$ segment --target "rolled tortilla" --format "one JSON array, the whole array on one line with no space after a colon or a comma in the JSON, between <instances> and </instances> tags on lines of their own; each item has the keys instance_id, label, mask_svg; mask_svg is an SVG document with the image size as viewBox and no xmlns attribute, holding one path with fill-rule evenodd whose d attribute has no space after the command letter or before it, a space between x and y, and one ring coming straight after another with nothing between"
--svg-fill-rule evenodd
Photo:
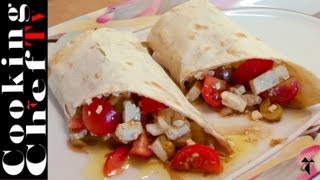
<instances>
[{"instance_id":1,"label":"rolled tortilla","mask_svg":"<svg viewBox=\"0 0 320 180\"><path fill-rule=\"evenodd\" d=\"M152 29L148 37L148 42L151 48L154 50L157 61L170 72L174 79L184 91L184 84L190 77L197 76L204 74L210 69L224 65L254 58L268 59L273 60L277 63L285 63L291 76L295 77L300 84L300 89L298 94L289 106L295 108L302 108L316 104L320 102L320 80L314 75L303 67L293 63L286 57L268 46L265 43L244 30L228 18L219 10L206 0L191 0L174 8L161 16L159 20Z\"/></svg>"},{"instance_id":2,"label":"rolled tortilla","mask_svg":"<svg viewBox=\"0 0 320 180\"><path fill-rule=\"evenodd\" d=\"M73 117L76 112L76 108L80 106L87 100L99 95L126 92L132 92L153 99L166 105L172 109L193 120L199 125L203 127L207 133L212 134L222 146L227 154L232 153L232 148L227 140L214 130L213 125L206 121L201 115L186 99L179 89L163 70L152 58L134 35L128 32L122 32L106 28L88 31L81 34L72 40L58 51L49 61L49 70L50 68L49 79L50 87L60 104L68 121Z\"/></svg>"}]
</instances>

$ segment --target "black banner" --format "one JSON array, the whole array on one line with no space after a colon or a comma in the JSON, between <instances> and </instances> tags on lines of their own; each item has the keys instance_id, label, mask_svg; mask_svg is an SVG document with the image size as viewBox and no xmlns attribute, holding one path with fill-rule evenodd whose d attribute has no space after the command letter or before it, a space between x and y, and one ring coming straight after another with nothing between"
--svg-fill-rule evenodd
<instances>
[{"instance_id":1,"label":"black banner","mask_svg":"<svg viewBox=\"0 0 320 180\"><path fill-rule=\"evenodd\" d=\"M0 168L0 179L47 179L47 97L47 0L0 0L0 11L1 31L0 36L0 84L0 155L1 159Z\"/></svg>"}]
</instances>

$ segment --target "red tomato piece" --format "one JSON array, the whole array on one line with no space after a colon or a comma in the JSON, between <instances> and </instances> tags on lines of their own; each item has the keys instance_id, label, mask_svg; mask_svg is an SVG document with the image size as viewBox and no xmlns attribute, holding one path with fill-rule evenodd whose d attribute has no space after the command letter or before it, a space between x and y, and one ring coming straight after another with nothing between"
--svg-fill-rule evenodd
<instances>
[{"instance_id":1,"label":"red tomato piece","mask_svg":"<svg viewBox=\"0 0 320 180\"><path fill-rule=\"evenodd\" d=\"M295 78L289 78L288 80L284 81L276 86L271 88L268 90L260 94L264 99L269 98L272 103L276 103L281 105L285 105L289 103L295 98L298 93L300 86L298 82Z\"/></svg>"},{"instance_id":2,"label":"red tomato piece","mask_svg":"<svg viewBox=\"0 0 320 180\"><path fill-rule=\"evenodd\" d=\"M142 114L155 113L163 109L167 108L167 106L163 104L152 99L146 97L142 97L140 102L140 106L141 108Z\"/></svg>"},{"instance_id":3,"label":"red tomato piece","mask_svg":"<svg viewBox=\"0 0 320 180\"><path fill-rule=\"evenodd\" d=\"M83 122L87 129L93 134L98 136L102 136L113 133L115 131L116 127L121 121L121 116L115 109L106 99L102 98L93 98L91 103L90 105L84 104L82 110Z\"/></svg>"},{"instance_id":4,"label":"red tomato piece","mask_svg":"<svg viewBox=\"0 0 320 180\"><path fill-rule=\"evenodd\" d=\"M212 148L211 147L199 144L197 144L193 145L187 146L179 150L174 156L170 164L170 167L177 170L190 171L200 172L207 173L218 173L222 172L223 168L221 164L220 159L216 151Z\"/></svg>"},{"instance_id":5,"label":"red tomato piece","mask_svg":"<svg viewBox=\"0 0 320 180\"><path fill-rule=\"evenodd\" d=\"M103 170L103 174L106 176L115 175L120 168L122 167L128 158L130 150L130 146L122 146L107 154L106 157L107 157L104 164ZM114 171L116 172L113 172Z\"/></svg>"},{"instance_id":6,"label":"red tomato piece","mask_svg":"<svg viewBox=\"0 0 320 180\"><path fill-rule=\"evenodd\" d=\"M139 137L138 139L133 142L133 144L132 148L130 152L130 154L142 157L146 157L147 158L152 156L153 154L153 153L149 147L148 137L147 136L146 132L143 132Z\"/></svg>"},{"instance_id":7,"label":"red tomato piece","mask_svg":"<svg viewBox=\"0 0 320 180\"><path fill-rule=\"evenodd\" d=\"M249 81L255 78L273 68L273 60L259 59L254 58L256 59L249 59L239 65L239 67L233 72L232 77L233 82L237 84L247 85Z\"/></svg>"},{"instance_id":8,"label":"red tomato piece","mask_svg":"<svg viewBox=\"0 0 320 180\"><path fill-rule=\"evenodd\" d=\"M69 129L74 133L78 133L85 129L86 129L86 128L82 120L82 117L74 116L76 117L72 118L68 125Z\"/></svg>"},{"instance_id":9,"label":"red tomato piece","mask_svg":"<svg viewBox=\"0 0 320 180\"><path fill-rule=\"evenodd\" d=\"M202 89L202 96L206 102L210 105L215 109L220 109L224 106L222 104L221 93L226 90L228 85L227 85L226 81L221 80L216 78L209 75L206 75Z\"/></svg>"}]
</instances>

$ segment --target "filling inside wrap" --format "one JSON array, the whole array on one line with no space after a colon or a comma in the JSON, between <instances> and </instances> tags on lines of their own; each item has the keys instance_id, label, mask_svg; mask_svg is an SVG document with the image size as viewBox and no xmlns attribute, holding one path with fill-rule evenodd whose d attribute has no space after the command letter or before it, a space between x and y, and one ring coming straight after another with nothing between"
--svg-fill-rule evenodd
<instances>
[{"instance_id":1,"label":"filling inside wrap","mask_svg":"<svg viewBox=\"0 0 320 180\"><path fill-rule=\"evenodd\" d=\"M111 141L119 148L128 147L127 153L133 156L148 158L154 156L165 162L170 162L170 166L175 169L186 170L185 167L181 168L181 158L192 158L192 154L198 154L199 148L204 148L214 155L214 160L209 159L208 162L212 161L214 165L207 169L203 167L189 167L188 170L192 170L209 173L217 173L221 172L222 168L217 152L221 156L225 156L223 150L219 149L219 145L212 136L206 133L203 128L198 125L193 121L161 103L149 98L134 93L127 92L123 93L114 93L110 95L103 95L86 100L84 104L77 108L77 112L71 119L68 126L71 133L70 135L72 143L82 147L94 139L101 141ZM105 169L105 176L112 172ZM187 156L182 150L187 147Z\"/></svg>"},{"instance_id":2,"label":"filling inside wrap","mask_svg":"<svg viewBox=\"0 0 320 180\"><path fill-rule=\"evenodd\" d=\"M201 98L211 107L215 110L219 111L222 116L225 116L237 113L250 113L251 118L255 120L265 120L271 122L278 121L281 119L283 112L283 108L289 105L295 98L299 91L299 82L290 73L284 63L280 63L265 59L249 59L247 60L218 67L204 72L197 73L187 81L184 83L187 90L186 96L190 102Z\"/></svg>"}]
</instances>

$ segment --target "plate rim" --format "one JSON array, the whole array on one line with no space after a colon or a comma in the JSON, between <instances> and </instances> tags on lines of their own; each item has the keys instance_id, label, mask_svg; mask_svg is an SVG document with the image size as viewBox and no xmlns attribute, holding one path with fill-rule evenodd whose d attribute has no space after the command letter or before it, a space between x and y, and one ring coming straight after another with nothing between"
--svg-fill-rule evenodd
<instances>
[{"instance_id":1,"label":"plate rim","mask_svg":"<svg viewBox=\"0 0 320 180\"><path fill-rule=\"evenodd\" d=\"M231 8L222 10L224 13L231 13L233 11L247 11L254 10L269 11L284 12L286 13L293 14L306 17L314 20L319 22L320 24L320 18L318 18L309 14L302 12L294 10L286 9L282 8L266 7L235 7ZM225 15L229 16L227 14Z\"/></svg>"}]
</instances>

